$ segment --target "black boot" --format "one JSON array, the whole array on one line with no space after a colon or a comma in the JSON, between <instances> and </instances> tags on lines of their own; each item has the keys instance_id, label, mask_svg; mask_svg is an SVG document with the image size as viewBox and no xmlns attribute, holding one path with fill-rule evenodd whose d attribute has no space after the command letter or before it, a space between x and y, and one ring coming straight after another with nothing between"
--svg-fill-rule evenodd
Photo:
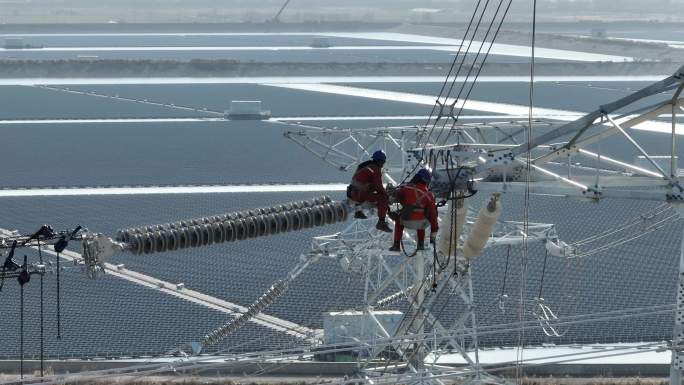
<instances>
[{"instance_id":1,"label":"black boot","mask_svg":"<svg viewBox=\"0 0 684 385\"><path fill-rule=\"evenodd\" d=\"M421 250L419 251L425 250L424 241L425 240L418 240L417 243L417 250Z\"/></svg>"},{"instance_id":2,"label":"black boot","mask_svg":"<svg viewBox=\"0 0 684 385\"><path fill-rule=\"evenodd\" d=\"M368 218L364 213L362 210L357 210L356 212L355 210L354 218L357 219L366 219Z\"/></svg>"},{"instance_id":3,"label":"black boot","mask_svg":"<svg viewBox=\"0 0 684 385\"><path fill-rule=\"evenodd\" d=\"M397 252L401 251L400 243L399 242L395 242L389 249L389 251L393 252Z\"/></svg>"},{"instance_id":4,"label":"black boot","mask_svg":"<svg viewBox=\"0 0 684 385\"><path fill-rule=\"evenodd\" d=\"M378 220L377 224L376 225L376 229L384 232L391 233L392 231L385 220L384 219L382 220Z\"/></svg>"}]
</instances>

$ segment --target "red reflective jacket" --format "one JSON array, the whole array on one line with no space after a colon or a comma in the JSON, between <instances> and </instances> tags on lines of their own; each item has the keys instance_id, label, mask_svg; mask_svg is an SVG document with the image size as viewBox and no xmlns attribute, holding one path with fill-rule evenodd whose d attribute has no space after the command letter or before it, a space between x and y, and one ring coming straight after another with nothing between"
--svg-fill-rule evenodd
<instances>
[{"instance_id":1,"label":"red reflective jacket","mask_svg":"<svg viewBox=\"0 0 684 385\"><path fill-rule=\"evenodd\" d=\"M396 193L396 197L403 207L412 210L408 213L410 221L416 221L429 220L432 233L438 231L438 217L436 204L434 195L428 191L428 185L419 181L418 183L404 185L399 188Z\"/></svg>"},{"instance_id":2,"label":"red reflective jacket","mask_svg":"<svg viewBox=\"0 0 684 385\"><path fill-rule=\"evenodd\" d=\"M365 193L366 192L376 192L379 194L386 194L386 192L382 182L382 171L380 167L372 161L362 163L359 166L352 179L351 185L359 192Z\"/></svg>"}]
</instances>

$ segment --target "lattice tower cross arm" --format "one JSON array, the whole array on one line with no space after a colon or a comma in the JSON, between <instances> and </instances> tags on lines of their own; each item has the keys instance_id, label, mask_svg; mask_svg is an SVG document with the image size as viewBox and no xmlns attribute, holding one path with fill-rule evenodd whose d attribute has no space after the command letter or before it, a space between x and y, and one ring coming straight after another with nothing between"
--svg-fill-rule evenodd
<instances>
[{"instance_id":1,"label":"lattice tower cross arm","mask_svg":"<svg viewBox=\"0 0 684 385\"><path fill-rule=\"evenodd\" d=\"M574 121L568 123L534 139L529 144L530 149L569 134L579 134L588 128L599 118L653 95L658 94L674 84L681 84L684 80L684 66L681 66L675 74L611 103L601 106L596 110ZM512 150L512 155L515 156L522 154L527 151L528 146L520 146Z\"/></svg>"},{"instance_id":2,"label":"lattice tower cross arm","mask_svg":"<svg viewBox=\"0 0 684 385\"><path fill-rule=\"evenodd\" d=\"M596 110L574 121L565 124L553 130L534 138L526 145L522 145L512 149L509 155L515 157L524 153L529 149L533 149L542 144L548 143L552 141L567 135L574 134L576 139L594 123L598 119L638 101L666 90L673 85L684 83L684 66L681 66L675 74L611 103L601 106ZM486 172L492 166L489 164L481 164L476 167L474 171L474 175L480 175Z\"/></svg>"}]
</instances>

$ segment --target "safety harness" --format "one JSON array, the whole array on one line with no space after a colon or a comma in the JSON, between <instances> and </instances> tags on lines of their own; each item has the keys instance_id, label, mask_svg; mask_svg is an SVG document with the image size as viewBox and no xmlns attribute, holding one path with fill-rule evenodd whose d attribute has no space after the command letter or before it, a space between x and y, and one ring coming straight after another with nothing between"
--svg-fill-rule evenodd
<instances>
[{"instance_id":1,"label":"safety harness","mask_svg":"<svg viewBox=\"0 0 684 385\"><path fill-rule=\"evenodd\" d=\"M401 224L405 227L412 229L426 229L429 225L430 208L426 205L421 206L423 199L430 193L427 191L423 191L412 185L406 185L403 187L412 190L415 194L415 204L410 204L404 205L402 202L402 207L400 211ZM413 219L412 216L415 213L423 213L423 219ZM422 195L418 195L419 192Z\"/></svg>"},{"instance_id":2,"label":"safety harness","mask_svg":"<svg viewBox=\"0 0 684 385\"><path fill-rule=\"evenodd\" d=\"M367 161L362 163L358 166L356 171L353 176L350 185L347 186L347 197L351 199L353 191L364 192L369 192L371 185L371 183L363 183L358 180L358 176L362 171L366 170L372 174L376 172L372 167L370 167L373 163L373 161Z\"/></svg>"}]
</instances>

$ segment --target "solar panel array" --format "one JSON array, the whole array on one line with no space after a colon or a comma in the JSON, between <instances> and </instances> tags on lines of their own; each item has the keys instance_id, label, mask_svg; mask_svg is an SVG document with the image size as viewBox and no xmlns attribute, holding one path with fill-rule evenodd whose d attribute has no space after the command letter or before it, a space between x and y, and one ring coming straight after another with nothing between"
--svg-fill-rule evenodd
<instances>
[{"instance_id":1,"label":"solar panel array","mask_svg":"<svg viewBox=\"0 0 684 385\"><path fill-rule=\"evenodd\" d=\"M55 340L54 275L46 275L46 346L49 356L137 356L164 353L190 341L196 341L207 332L228 320L229 316L207 308L108 276L92 281L85 278L78 268L68 268L63 275L63 341ZM629 308L673 303L681 225L677 224L648 235L638 241L580 260L563 260L549 256L542 294L546 303L559 317ZM146 256L114 255L112 262L123 263L130 269L175 283L185 282L186 287L242 305L248 305L276 280L284 278L301 254L308 252L311 236L340 231L341 225L225 245ZM313 196L309 194L260 193L187 196L70 197L52 198L8 198L0 209L1 227L13 226L28 233L44 221L60 229L81 224L111 235L118 228L262 206ZM357 308L362 304L363 286L361 279L343 272L337 260L322 259L305 271L266 313L312 328L322 328L322 312ZM531 221L555 223L562 239L570 243L604 231L652 208L655 204L629 201L607 201L597 204L547 197L533 197L531 209ZM521 247L511 248L505 292L508 296L503 313L498 307L506 266L506 247L497 247L486 251L474 264L476 310L480 326L513 322L518 319L520 291ZM579 325L560 330L561 338L549 338L539 330L524 333L527 343L563 343L619 342L667 339L671 333L672 316L661 316ZM253 350L296 345L304 342L284 333L249 323L247 327L231 337L216 349ZM0 347L0 356L18 356L18 294L16 282L7 281L0 297L0 306L7 310L4 322L9 331ZM35 277L27 286L27 354L37 354L37 313L38 283ZM530 249L526 273L526 300L532 300L538 293L544 254L544 247L535 243ZM459 305L445 296L433 309L447 326L459 315ZM522 202L519 196L510 195L504 198L504 219L519 219L522 215ZM490 346L517 344L517 332L483 336L482 343ZM478 208L485 196L481 193L469 201ZM531 319L532 305L526 305L526 318Z\"/></svg>"},{"instance_id":2,"label":"solar panel array","mask_svg":"<svg viewBox=\"0 0 684 385\"><path fill-rule=\"evenodd\" d=\"M8 148L22 150L0 152L3 168L2 187L32 186L158 184L345 182L350 175L337 172L282 137L285 128L268 122L110 123L7 125L3 139ZM157 355L198 339L231 318L226 314L109 276L91 282L75 267L63 271L63 339L57 342L54 297L55 275L46 275L46 345L48 357L130 356ZM548 256L542 295L546 303L559 317L674 303L682 225L678 222L635 241L581 260L564 260ZM204 248L141 256L117 254L111 260L130 269L244 306L249 305L277 280L283 279L301 255L309 251L311 237L341 231L343 224L329 227ZM60 230L82 225L113 237L118 229L247 209L315 196L307 193L223 194L0 198L0 227L30 233L46 222ZM256 84L226 85L159 85L83 86L71 88L222 111L233 100L260 100L277 116L362 116L425 115L427 106L291 90ZM522 279L522 249L499 247L487 250L472 266L478 323L483 326L514 322L522 309L526 319L534 320L532 299L538 295L545 255L543 245L532 244ZM322 259L310 266L266 313L312 328L322 328L322 312L361 307L363 295L363 280L342 270L337 259ZM29 87L8 87L0 96L6 102L3 118L85 118L192 117L196 113ZM550 197L532 197L530 221L556 224L561 239L569 243L606 231L656 207L654 202L608 200L597 204ZM551 338L539 330L525 332L525 343L570 343L648 341L666 339L671 336L671 314L572 326L558 330L563 337ZM614 99L643 84L609 83L617 89L590 89L581 84L540 83L538 106L586 110ZM255 350L298 345L304 342L282 332L249 323L213 351ZM0 296L2 339L0 357L18 356L18 289L15 281L6 281ZM499 82L481 84L473 97L484 101L526 104L526 85ZM38 355L37 277L26 286L26 354ZM433 95L440 84L358 84L354 86ZM448 293L437 301L433 310L447 326L461 314L457 302ZM503 220L521 220L524 203L519 195L505 196ZM518 343L517 332L483 336L480 341L487 346L508 346ZM662 138L650 133L632 133L651 154L662 150ZM336 127L363 127L412 122L352 121L311 122ZM629 162L635 151L616 139L602 149ZM486 197L482 192L468 201L478 209ZM521 279L525 284L523 309L519 308ZM503 311L498 307L501 293L508 295ZM406 311L406 303L395 306ZM561 167L548 167L562 173Z\"/></svg>"}]
</instances>

